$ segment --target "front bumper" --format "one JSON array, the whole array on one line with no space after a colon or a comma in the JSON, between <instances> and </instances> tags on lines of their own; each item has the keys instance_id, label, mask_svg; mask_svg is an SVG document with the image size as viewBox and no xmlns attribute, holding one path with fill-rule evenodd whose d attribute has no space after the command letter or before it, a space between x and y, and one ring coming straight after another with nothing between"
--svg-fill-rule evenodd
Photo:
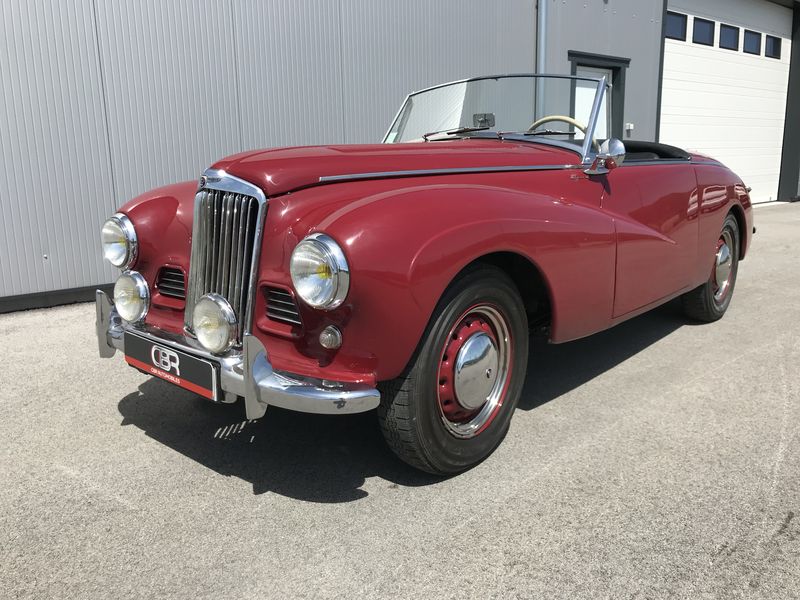
<instances>
[{"instance_id":1,"label":"front bumper","mask_svg":"<svg viewBox=\"0 0 800 600\"><path fill-rule=\"evenodd\" d=\"M336 382L313 380L294 375L274 371L268 359L266 350L263 345L254 335L244 335L242 351L219 357L208 353L190 338L166 332L144 325L133 326L122 321L108 295L100 290L96 291L96 329L100 357L109 358L118 350L124 353L124 331L128 329L140 336L215 363L219 366L222 397L224 402L235 402L239 396L244 398L247 419L256 419L264 415L267 406L272 405L291 410L321 414L336 414L365 412L377 408L381 394L373 387Z\"/></svg>"}]
</instances>

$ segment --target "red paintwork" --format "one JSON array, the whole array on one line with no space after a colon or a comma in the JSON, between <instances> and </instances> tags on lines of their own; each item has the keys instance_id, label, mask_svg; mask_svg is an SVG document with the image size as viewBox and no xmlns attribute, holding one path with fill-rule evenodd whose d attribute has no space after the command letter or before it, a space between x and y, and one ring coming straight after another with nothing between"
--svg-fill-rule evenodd
<instances>
[{"instance_id":1,"label":"red paintwork","mask_svg":"<svg viewBox=\"0 0 800 600\"><path fill-rule=\"evenodd\" d=\"M623 165L603 177L588 177L579 169L372 179L318 185L319 176L351 173L494 166L575 164L578 154L540 144L470 139L413 144L294 148L240 154L213 165L261 186L269 198L259 273L259 288L267 284L292 290L287 265L295 244L312 231L324 231L342 245L352 272L351 287L345 304L333 312L315 311L299 302L304 324L301 330L266 319L264 295L259 291L255 305L255 333L264 343L275 369L326 379L372 383L395 377L405 368L442 293L460 270L479 257L498 252L517 253L537 267L547 285L552 307L551 340L557 343L585 336L637 315L707 280L723 220L732 209L743 219L742 251L749 247L752 229L750 200L740 179L724 167L704 157L702 163L647 166ZM152 286L160 265L176 265L188 273L193 199L197 183L189 182L157 190L133 200L122 208L135 224L141 244L137 268ZM153 304L146 320L149 324L176 332L182 331L183 311ZM337 352L326 351L316 342L320 331L331 322L342 328L344 344Z\"/></svg>"},{"instance_id":2,"label":"red paintwork","mask_svg":"<svg viewBox=\"0 0 800 600\"><path fill-rule=\"evenodd\" d=\"M197 182L186 182L160 188L131 200L120 209L133 221L139 242L138 260L132 267L144 276L153 294L151 307L146 318L147 323L174 333L183 333L183 303L161 296L155 289L156 278L161 268L167 265L181 268L185 274L189 272L189 263L193 213L193 201L197 186Z\"/></svg>"},{"instance_id":3,"label":"red paintwork","mask_svg":"<svg viewBox=\"0 0 800 600\"><path fill-rule=\"evenodd\" d=\"M296 147L262 150L235 155L219 161L214 166L255 184L262 188L269 197L317 184L319 177L358 173L394 172L407 170L510 166L524 166L574 163L577 154L547 146L512 142L498 143L492 140L468 139L457 139L446 143L445 152L440 142L418 143Z\"/></svg>"}]
</instances>

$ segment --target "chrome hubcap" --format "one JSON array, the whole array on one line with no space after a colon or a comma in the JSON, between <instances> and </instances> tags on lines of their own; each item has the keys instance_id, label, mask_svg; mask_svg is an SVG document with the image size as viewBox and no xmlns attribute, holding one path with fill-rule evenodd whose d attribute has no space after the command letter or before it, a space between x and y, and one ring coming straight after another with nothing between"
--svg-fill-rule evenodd
<instances>
[{"instance_id":1,"label":"chrome hubcap","mask_svg":"<svg viewBox=\"0 0 800 600\"><path fill-rule=\"evenodd\" d=\"M467 410L474 410L481 407L485 403L497 380L498 354L494 341L488 334L481 332L470 336L459 351L455 362L455 394L457 403Z\"/></svg>"},{"instance_id":2,"label":"chrome hubcap","mask_svg":"<svg viewBox=\"0 0 800 600\"><path fill-rule=\"evenodd\" d=\"M463 314L450 331L444 343L437 375L437 398L442 421L450 433L459 438L470 438L476 436L487 427L498 413L505 398L510 377L513 347L509 329L504 318L495 307L487 305L477 305Z\"/></svg>"},{"instance_id":3,"label":"chrome hubcap","mask_svg":"<svg viewBox=\"0 0 800 600\"><path fill-rule=\"evenodd\" d=\"M730 288L733 259L731 250L733 246L731 231L725 230L718 242L715 260L715 268L714 272L715 284L715 291L714 298L716 302L722 301Z\"/></svg>"}]
</instances>

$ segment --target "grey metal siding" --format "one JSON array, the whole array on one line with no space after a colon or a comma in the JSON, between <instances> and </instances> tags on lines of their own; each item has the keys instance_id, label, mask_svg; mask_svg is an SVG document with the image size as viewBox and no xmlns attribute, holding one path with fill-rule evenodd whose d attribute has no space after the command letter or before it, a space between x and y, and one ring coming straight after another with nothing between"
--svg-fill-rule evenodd
<instances>
[{"instance_id":1,"label":"grey metal siding","mask_svg":"<svg viewBox=\"0 0 800 600\"><path fill-rule=\"evenodd\" d=\"M23 0L0 3L0 79L3 83L0 93L0 153L5 175L0 191L0 297L89 285L109 280L113 271L98 260L98 230L104 215L113 211L118 203L114 200L92 3L88 1L54 2L47 0Z\"/></svg>"},{"instance_id":2,"label":"grey metal siding","mask_svg":"<svg viewBox=\"0 0 800 600\"><path fill-rule=\"evenodd\" d=\"M256 0L241 0L236 4L235 21L243 135L242 147L248 149L263 147L342 142L345 135L342 112L341 69L340 3L321 0L278 0L267 2Z\"/></svg>"},{"instance_id":3,"label":"grey metal siding","mask_svg":"<svg viewBox=\"0 0 800 600\"><path fill-rule=\"evenodd\" d=\"M478 75L535 71L535 0L505 0L497 1L475 0L409 0L389 2L370 0L352 0L342 3L342 29L343 101L348 143L370 142L382 139L401 102L409 91L421 89L439 83ZM364 58L377 51L384 55L379 67Z\"/></svg>"},{"instance_id":4,"label":"grey metal siding","mask_svg":"<svg viewBox=\"0 0 800 600\"><path fill-rule=\"evenodd\" d=\"M548 72L559 73L569 72L570 66L567 54L570 50L631 59L626 75L625 108L624 121L635 124L632 139L655 140L658 114L659 67L661 52L663 3L659 0L614 0L610 2L568 2L557 0L540 0L548 3L547 18L546 64Z\"/></svg>"},{"instance_id":5,"label":"grey metal siding","mask_svg":"<svg viewBox=\"0 0 800 600\"><path fill-rule=\"evenodd\" d=\"M99 255L98 230L105 218L127 200L156 186L194 178L215 159L246 149L286 145L380 141L406 92L440 82L479 74L535 70L535 0L194 0L4 0L0 6L0 76L4 82L0 112L0 157L10 174L0 192L2 215L0 247L0 297L80 287L112 281L116 271L104 265Z\"/></svg>"},{"instance_id":6,"label":"grey metal siding","mask_svg":"<svg viewBox=\"0 0 800 600\"><path fill-rule=\"evenodd\" d=\"M236 152L241 147L238 118L231 3L224 0L97 0L97 13L112 159L115 177L117 205L153 187L196 177L209 163L222 156Z\"/></svg>"}]
</instances>

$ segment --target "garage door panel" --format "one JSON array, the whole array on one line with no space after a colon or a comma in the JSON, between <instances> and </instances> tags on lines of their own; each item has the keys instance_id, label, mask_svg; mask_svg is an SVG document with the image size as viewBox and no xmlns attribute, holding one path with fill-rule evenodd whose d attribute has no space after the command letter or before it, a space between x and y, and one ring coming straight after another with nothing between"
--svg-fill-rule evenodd
<instances>
[{"instance_id":1,"label":"garage door panel","mask_svg":"<svg viewBox=\"0 0 800 600\"><path fill-rule=\"evenodd\" d=\"M670 10L696 15L702 18L721 21L727 24L753 29L757 23L759 31L772 35L791 37L791 16L787 22L786 15L787 9L775 3L762 0L669 0L668 6Z\"/></svg>"},{"instance_id":2,"label":"garage door panel","mask_svg":"<svg viewBox=\"0 0 800 600\"><path fill-rule=\"evenodd\" d=\"M782 83L783 78L788 75L789 66L785 65L781 68L772 70L762 69L755 70L752 74L747 74L747 68L727 74L723 74L721 69L717 69L718 74L705 76L683 70L679 71L670 71L665 68L664 80L700 87L714 86L731 93L768 97L772 94L786 94L786 88ZM705 68L714 69L712 62L705 62Z\"/></svg>"},{"instance_id":3,"label":"garage door panel","mask_svg":"<svg viewBox=\"0 0 800 600\"><path fill-rule=\"evenodd\" d=\"M777 98L765 98L745 96L729 96L707 92L694 92L691 99L693 103L691 112L687 112L685 93L670 91L664 91L662 101L664 114L674 113L682 114L689 119L701 117L716 117L727 118L736 117L744 120L764 118L778 121L783 124L786 101L786 93Z\"/></svg>"},{"instance_id":4,"label":"garage door panel","mask_svg":"<svg viewBox=\"0 0 800 600\"><path fill-rule=\"evenodd\" d=\"M728 117L717 117L714 115L702 115L687 119L682 120L682 125L692 127L714 128L725 129L736 128L740 131L745 130L750 130L760 135L762 129L766 127L773 129L779 127L782 121L775 119L764 119L754 118L742 119L739 115ZM716 117L713 124L708 124L706 119ZM676 116L680 116L678 113L672 113ZM780 139L777 135L774 139Z\"/></svg>"},{"instance_id":5,"label":"garage door panel","mask_svg":"<svg viewBox=\"0 0 800 600\"><path fill-rule=\"evenodd\" d=\"M713 156L735 171L753 190L752 196L755 201L767 201L777 197L788 83L792 11L762 0L734 0L724 3L707 0L689 2L671 0L668 8L689 15L687 26L687 41L667 39L665 45L661 115L661 141ZM758 56L730 50L696 44L691 41L694 15L715 21L715 43L719 43L719 23L725 23L756 31L764 35L779 35L782 40L781 60L762 55Z\"/></svg>"}]
</instances>

